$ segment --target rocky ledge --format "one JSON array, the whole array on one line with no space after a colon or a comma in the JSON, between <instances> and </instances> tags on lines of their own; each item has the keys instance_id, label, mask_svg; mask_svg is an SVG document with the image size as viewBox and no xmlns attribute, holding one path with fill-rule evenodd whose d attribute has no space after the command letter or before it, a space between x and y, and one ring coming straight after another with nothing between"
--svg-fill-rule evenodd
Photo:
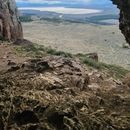
<instances>
[{"instance_id":1,"label":"rocky ledge","mask_svg":"<svg viewBox=\"0 0 130 130\"><path fill-rule=\"evenodd\" d=\"M22 27L18 16L18 12L16 6L15 0L0 0L0 40L4 40L15 41L17 39L21 39L23 36Z\"/></svg>"},{"instance_id":2,"label":"rocky ledge","mask_svg":"<svg viewBox=\"0 0 130 130\"><path fill-rule=\"evenodd\" d=\"M89 71L76 59L66 58L54 56L48 56L41 59L32 59L27 61L22 64L17 64L13 63L7 64L11 67L7 70L0 72L0 130L64 130L130 130L130 88L126 85L105 75L105 73L102 73L95 70Z\"/></svg>"}]
</instances>

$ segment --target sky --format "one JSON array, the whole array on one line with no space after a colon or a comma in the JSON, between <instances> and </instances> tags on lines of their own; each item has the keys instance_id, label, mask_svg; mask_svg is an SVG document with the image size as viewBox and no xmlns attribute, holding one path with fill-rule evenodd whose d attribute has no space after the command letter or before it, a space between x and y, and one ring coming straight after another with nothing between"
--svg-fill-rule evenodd
<instances>
[{"instance_id":1,"label":"sky","mask_svg":"<svg viewBox=\"0 0 130 130\"><path fill-rule=\"evenodd\" d=\"M17 4L19 7L23 7L24 5L24 7L31 6L57 6L72 7L76 7L74 6L79 7L89 7L87 6L92 7L96 7L101 6L99 7L104 7L112 5L111 0L16 0Z\"/></svg>"},{"instance_id":2,"label":"sky","mask_svg":"<svg viewBox=\"0 0 130 130\"><path fill-rule=\"evenodd\" d=\"M71 3L73 2L74 3L82 3L86 4L93 3L99 3L101 4L106 3L110 3L110 0L100 0L100 3L99 1L99 0L15 0L18 2L31 3L44 3L55 4L60 3L58 4L63 3L68 3L66 2Z\"/></svg>"}]
</instances>

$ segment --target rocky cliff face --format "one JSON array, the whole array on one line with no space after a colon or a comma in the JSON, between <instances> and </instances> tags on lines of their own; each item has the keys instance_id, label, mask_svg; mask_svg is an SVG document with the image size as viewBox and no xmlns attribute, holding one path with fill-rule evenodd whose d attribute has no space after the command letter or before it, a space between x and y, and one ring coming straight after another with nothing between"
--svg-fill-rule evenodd
<instances>
[{"instance_id":1,"label":"rocky cliff face","mask_svg":"<svg viewBox=\"0 0 130 130\"><path fill-rule=\"evenodd\" d=\"M11 41L15 41L17 39L21 39L23 36L22 31L22 27L19 19L17 10L15 0L0 0L0 39L3 39Z\"/></svg>"},{"instance_id":2,"label":"rocky cliff face","mask_svg":"<svg viewBox=\"0 0 130 130\"><path fill-rule=\"evenodd\" d=\"M117 6L120 10L120 16L119 23L120 21L120 26L119 26L126 39L126 40L130 45L130 0L112 0L114 4L118 5Z\"/></svg>"}]
</instances>

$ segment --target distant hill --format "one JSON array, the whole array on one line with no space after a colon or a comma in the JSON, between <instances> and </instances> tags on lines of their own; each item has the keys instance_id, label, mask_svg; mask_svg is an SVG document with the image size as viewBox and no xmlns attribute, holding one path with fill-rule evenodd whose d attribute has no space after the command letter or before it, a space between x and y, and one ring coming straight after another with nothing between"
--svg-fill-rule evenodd
<instances>
[{"instance_id":1,"label":"distant hill","mask_svg":"<svg viewBox=\"0 0 130 130\"><path fill-rule=\"evenodd\" d=\"M21 21L24 22L28 22L32 21L31 17L38 17L39 20L46 20L52 22L64 22L62 21L81 23L91 23L105 25L110 25L117 24L118 22L119 17L118 13L112 13L108 10L104 11L100 13L88 14L64 14L53 12L44 11L32 10L23 10L19 11L21 12Z\"/></svg>"}]
</instances>

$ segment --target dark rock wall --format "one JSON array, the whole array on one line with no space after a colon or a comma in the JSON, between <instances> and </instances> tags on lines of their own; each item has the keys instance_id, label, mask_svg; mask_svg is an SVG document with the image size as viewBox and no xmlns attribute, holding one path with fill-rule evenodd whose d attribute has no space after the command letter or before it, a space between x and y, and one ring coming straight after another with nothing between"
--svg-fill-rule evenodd
<instances>
[{"instance_id":1,"label":"dark rock wall","mask_svg":"<svg viewBox=\"0 0 130 130\"><path fill-rule=\"evenodd\" d=\"M119 27L122 32L123 33L125 37L127 42L130 44L130 0L112 0L114 4L118 5L117 6L120 10L120 17L119 21L120 23Z\"/></svg>"},{"instance_id":2,"label":"dark rock wall","mask_svg":"<svg viewBox=\"0 0 130 130\"><path fill-rule=\"evenodd\" d=\"M18 15L18 13L16 5L15 0L0 0L0 39L2 39L12 41L16 41L14 40L23 38L22 26L21 25Z\"/></svg>"}]
</instances>

